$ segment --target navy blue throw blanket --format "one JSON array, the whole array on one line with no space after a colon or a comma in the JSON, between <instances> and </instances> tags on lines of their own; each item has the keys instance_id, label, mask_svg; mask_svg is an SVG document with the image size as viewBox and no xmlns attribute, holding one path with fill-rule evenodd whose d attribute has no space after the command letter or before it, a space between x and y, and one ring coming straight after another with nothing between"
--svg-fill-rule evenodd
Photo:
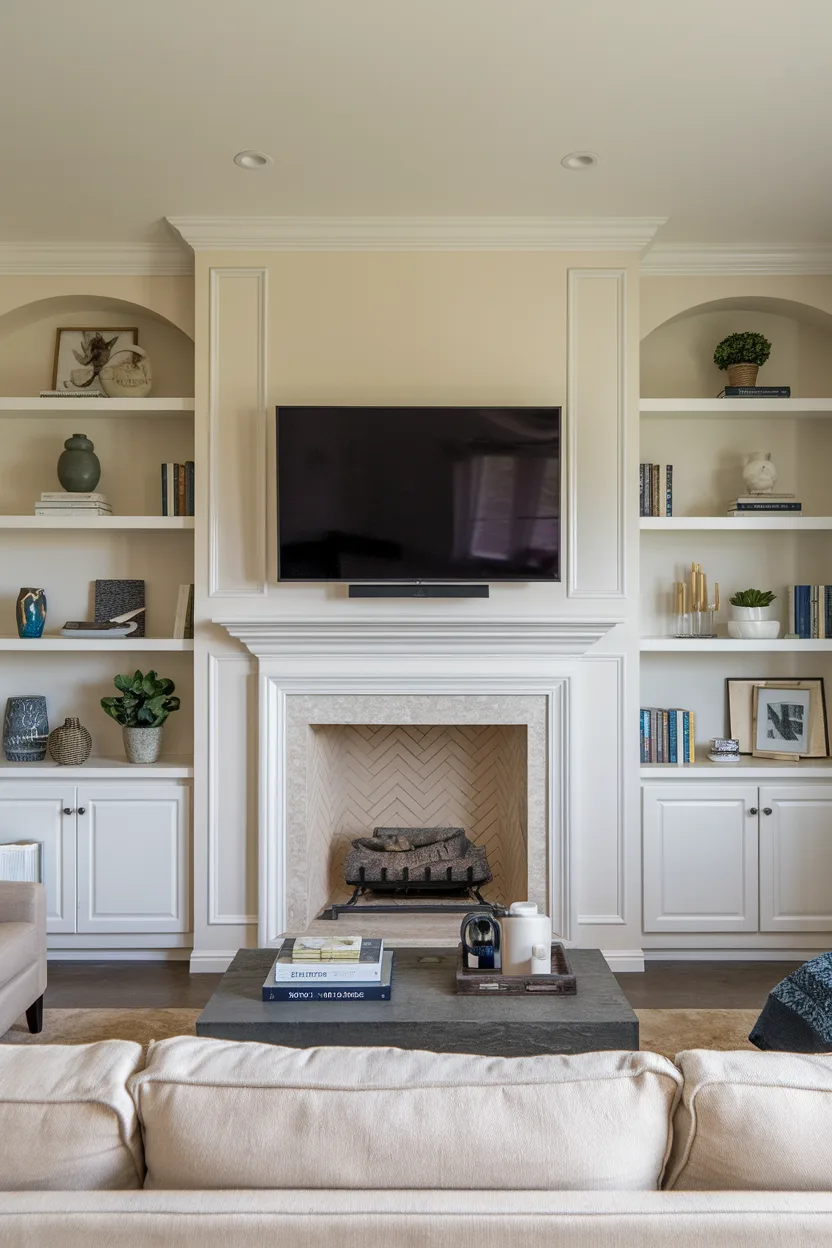
<instances>
[{"instance_id":1,"label":"navy blue throw blanket","mask_svg":"<svg viewBox=\"0 0 832 1248\"><path fill-rule=\"evenodd\" d=\"M805 1053L832 1052L832 953L825 953L809 961L778 984L772 991L749 1037L750 1042L760 1049Z\"/></svg>"}]
</instances>

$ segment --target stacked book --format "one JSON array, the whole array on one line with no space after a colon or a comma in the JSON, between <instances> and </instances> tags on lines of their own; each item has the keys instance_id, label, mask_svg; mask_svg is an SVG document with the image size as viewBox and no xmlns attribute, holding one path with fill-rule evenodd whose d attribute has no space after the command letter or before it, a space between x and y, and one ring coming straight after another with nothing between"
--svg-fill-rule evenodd
<instances>
[{"instance_id":1,"label":"stacked book","mask_svg":"<svg viewBox=\"0 0 832 1248\"><path fill-rule=\"evenodd\" d=\"M40 497L40 501L35 503L35 515L56 517L79 516L108 516L113 514L111 505L108 503L106 495L99 493L79 493L63 491L43 492Z\"/></svg>"},{"instance_id":2,"label":"stacked book","mask_svg":"<svg viewBox=\"0 0 832 1248\"><path fill-rule=\"evenodd\" d=\"M776 515L780 514L793 515L802 515L802 502L796 499L795 494L757 493L751 493L737 498L730 503L727 514L731 516Z\"/></svg>"},{"instance_id":3,"label":"stacked book","mask_svg":"<svg viewBox=\"0 0 832 1248\"><path fill-rule=\"evenodd\" d=\"M786 633L803 639L832 639L832 585L794 585L788 587L787 595L788 603L788 611Z\"/></svg>"},{"instance_id":4,"label":"stacked book","mask_svg":"<svg viewBox=\"0 0 832 1248\"><path fill-rule=\"evenodd\" d=\"M640 463L640 517L669 517L673 515L673 466L648 463Z\"/></svg>"},{"instance_id":5,"label":"stacked book","mask_svg":"<svg viewBox=\"0 0 832 1248\"><path fill-rule=\"evenodd\" d=\"M681 765L695 762L695 712L674 708L642 708L640 712L640 737L641 763L648 764L655 763Z\"/></svg>"},{"instance_id":6,"label":"stacked book","mask_svg":"<svg viewBox=\"0 0 832 1248\"><path fill-rule=\"evenodd\" d=\"M262 999L267 1002L360 1001L390 1001L393 959L392 951L384 951L383 940L357 936L335 937L302 937L286 937L262 988Z\"/></svg>"},{"instance_id":7,"label":"stacked book","mask_svg":"<svg viewBox=\"0 0 832 1248\"><path fill-rule=\"evenodd\" d=\"M176 611L172 635L174 639L194 638L194 584L180 584Z\"/></svg>"},{"instance_id":8,"label":"stacked book","mask_svg":"<svg viewBox=\"0 0 832 1248\"><path fill-rule=\"evenodd\" d=\"M25 842L21 841L0 845L0 880L20 882L41 882L41 845L37 842Z\"/></svg>"},{"instance_id":9,"label":"stacked book","mask_svg":"<svg viewBox=\"0 0 832 1248\"><path fill-rule=\"evenodd\" d=\"M721 398L789 398L791 393L790 386L726 386L716 397Z\"/></svg>"},{"instance_id":10,"label":"stacked book","mask_svg":"<svg viewBox=\"0 0 832 1248\"><path fill-rule=\"evenodd\" d=\"M194 516L194 461L187 461L183 464L169 462L161 464L161 499L163 516Z\"/></svg>"}]
</instances>

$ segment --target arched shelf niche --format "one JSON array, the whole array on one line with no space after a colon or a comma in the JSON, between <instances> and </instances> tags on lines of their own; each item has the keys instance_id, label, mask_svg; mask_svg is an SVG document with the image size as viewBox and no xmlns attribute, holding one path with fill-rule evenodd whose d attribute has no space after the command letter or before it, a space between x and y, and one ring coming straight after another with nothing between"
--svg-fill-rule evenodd
<instances>
[{"instance_id":1,"label":"arched shelf niche","mask_svg":"<svg viewBox=\"0 0 832 1248\"><path fill-rule=\"evenodd\" d=\"M153 308L134 301L95 294L73 294L48 297L23 304L0 315L0 394L7 396L36 396L42 390L51 388L56 334L59 327L137 327L139 344L148 352L153 370L153 397L191 397L194 391L194 343L185 331Z\"/></svg>"},{"instance_id":2,"label":"arched shelf niche","mask_svg":"<svg viewBox=\"0 0 832 1248\"><path fill-rule=\"evenodd\" d=\"M688 307L665 320L642 338L640 359L641 397L714 398L726 383L726 376L712 363L715 345L729 333L749 330L763 333L772 343L771 357L758 376L759 385L791 385L792 397L829 397L832 393L832 313L809 303L772 296L740 296L713 300Z\"/></svg>"}]
</instances>

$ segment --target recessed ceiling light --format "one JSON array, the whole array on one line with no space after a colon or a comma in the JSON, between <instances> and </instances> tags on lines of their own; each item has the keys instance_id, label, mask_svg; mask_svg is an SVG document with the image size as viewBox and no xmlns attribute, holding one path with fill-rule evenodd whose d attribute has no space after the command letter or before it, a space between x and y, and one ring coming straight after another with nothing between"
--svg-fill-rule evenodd
<instances>
[{"instance_id":1,"label":"recessed ceiling light","mask_svg":"<svg viewBox=\"0 0 832 1248\"><path fill-rule=\"evenodd\" d=\"M233 159L235 164L244 169L259 169L273 163L273 158L269 155L263 152L254 150L245 150L236 154Z\"/></svg>"},{"instance_id":2,"label":"recessed ceiling light","mask_svg":"<svg viewBox=\"0 0 832 1248\"><path fill-rule=\"evenodd\" d=\"M593 153L585 151L576 151L568 154L562 158L561 163L566 169L574 171L583 170L595 167L598 163L598 157Z\"/></svg>"}]
</instances>

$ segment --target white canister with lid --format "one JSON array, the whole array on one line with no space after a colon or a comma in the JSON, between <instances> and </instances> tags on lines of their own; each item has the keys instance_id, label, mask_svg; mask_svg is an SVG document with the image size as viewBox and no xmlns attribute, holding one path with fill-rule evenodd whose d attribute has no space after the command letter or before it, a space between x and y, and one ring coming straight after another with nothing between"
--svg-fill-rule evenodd
<instances>
[{"instance_id":1,"label":"white canister with lid","mask_svg":"<svg viewBox=\"0 0 832 1248\"><path fill-rule=\"evenodd\" d=\"M508 914L499 919L501 932L502 973L508 975L551 974L551 951L552 929L550 918L538 912L538 904L525 901L511 903Z\"/></svg>"}]
</instances>

